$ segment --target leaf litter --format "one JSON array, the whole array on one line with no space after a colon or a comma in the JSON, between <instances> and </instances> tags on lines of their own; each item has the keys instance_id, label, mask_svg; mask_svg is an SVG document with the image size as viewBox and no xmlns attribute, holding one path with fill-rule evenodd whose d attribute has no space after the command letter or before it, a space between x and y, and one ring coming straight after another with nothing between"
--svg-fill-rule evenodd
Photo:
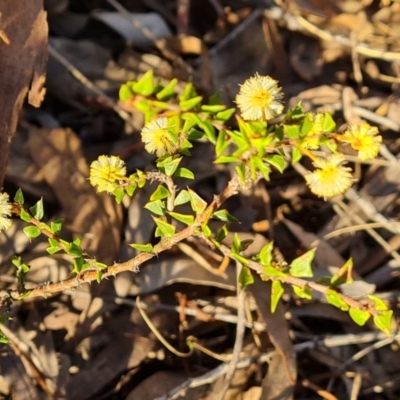
<instances>
[{"instance_id":1,"label":"leaf litter","mask_svg":"<svg viewBox=\"0 0 400 400\"><path fill-rule=\"evenodd\" d=\"M380 159L356 167L358 182L342 201L322 202L310 194L296 172L289 170L263 184L270 203L256 191L242 194L229 203L229 212L243 222L230 228L258 244L248 252L272 238L279 253L288 262L318 245L314 271L334 275L345 259L353 256L355 285L342 289L354 297L374 292L389 300L396 313L399 302L398 284L400 269L398 213L399 93L399 60L400 4L395 1L332 2L312 1L264 2L191 0L187 10L183 1L63 1L55 6L52 0L43 1L48 14L50 52L47 71L46 96L39 110L25 104L11 146L1 146L0 176L6 174L4 188L22 188L32 204L43 195L48 219L65 218L65 236L84 235L85 249L104 262L122 262L134 254L128 243L150 243L154 231L144 206L146 199L136 196L121 208L109 197L96 194L87 181L89 164L101 154L120 154L131 168L153 168L151 158L145 155L138 134L143 122L141 115L130 116L117 101L117 90L124 81L137 78L151 67L160 79L178 78L182 84L191 75L195 86L206 95L220 88L226 101L232 101L242 81L257 72L279 78L290 107L301 101L305 110L334 113L338 126L364 119L379 126L384 138ZM220 355L231 357L235 341L239 301L229 301L235 294L235 266L232 262L220 275L207 269L221 267L221 256L203 250L201 243L187 242L186 247L174 248L134 273L125 273L98 286L83 286L51 298L7 306L12 319L5 329L11 343L0 353L0 394L18 399L219 399L229 363L217 360ZM394 399L399 397L398 335L389 340L374 330L370 322L362 329L317 296L311 303L286 294L274 315L270 312L269 284L257 281L249 290L249 300L244 303L246 319L243 345L226 399ZM31 88L29 102L36 107L41 104L47 28L39 2L33 1L28 12L38 15L38 36L17 37L13 18L31 17L7 0L16 9L4 8L0 21L0 63L9 62L0 75L0 86L6 83L16 90L3 97L1 114L14 127L22 96ZM3 289L17 285L9 258L20 253L33 267L27 276L26 287L67 278L71 269L68 259L47 257L43 241L29 242L24 235L14 234L13 228L0 237L1 285ZM229 179L229 169L212 165L212 148L200 142L187 162L197 178L189 186L203 198L211 199ZM206 354L196 349L190 358L181 358L166 348L140 317L133 298L140 295L143 308L157 331L180 352L187 352L186 340L190 335L211 352ZM151 14L167 26L164 37L129 28L127 15L153 31ZM33 49L26 70L10 69L18 58L21 68L26 43ZM122 34L115 24L126 18ZM8 143L4 133L0 128L0 143ZM33 78L26 75L27 68L35 71Z\"/></svg>"}]
</instances>

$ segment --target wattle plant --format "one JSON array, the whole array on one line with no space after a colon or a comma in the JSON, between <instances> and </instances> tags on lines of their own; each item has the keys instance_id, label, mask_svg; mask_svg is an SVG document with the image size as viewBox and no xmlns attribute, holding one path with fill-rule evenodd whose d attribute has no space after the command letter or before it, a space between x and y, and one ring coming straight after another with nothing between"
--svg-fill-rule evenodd
<instances>
[{"instance_id":1,"label":"wattle plant","mask_svg":"<svg viewBox=\"0 0 400 400\"><path fill-rule=\"evenodd\" d=\"M129 175L124 161L117 157L102 155L90 167L90 182L98 191L112 194L119 204L125 196L132 196L151 180L159 183L144 207L152 214L155 226L155 237L160 238L157 244L145 243L131 243L140 252L136 257L119 264L107 265L87 254L81 247L81 239L77 236L71 243L59 237L63 220L52 221L48 224L42 221L44 214L42 200L29 209L25 209L22 191L18 191L11 203L7 193L0 193L0 230L8 229L11 224L10 215L15 214L28 224L23 231L31 239L43 234L48 237L48 254L63 252L71 257L71 271L75 276L62 282L44 284L28 291L24 287L24 278L29 272L29 266L16 256L13 261L18 279L18 289L2 292L3 300L14 300L49 295L94 280L101 280L127 270L137 270L141 264L191 236L198 237L210 246L241 265L238 282L242 290L254 282L254 274L258 274L263 281L272 281L271 310L275 310L285 290L283 284L289 285L296 296L310 300L314 292L322 293L330 304L348 313L357 324L363 325L372 317L375 326L389 335L392 327L392 313L387 304L373 294L359 300L342 293L341 285L352 283L352 260L347 261L334 276L314 281L312 266L315 250L311 250L288 264L276 261L273 255L273 242L269 243L256 255L250 259L242 256L247 244L241 241L236 234L230 247L223 243L228 233L227 223L238 221L222 206L228 198L238 194L242 188L249 188L261 179L269 180L272 169L282 172L290 165L298 163L304 157L310 159L315 170L305 173L305 181L313 194L326 199L344 193L354 182L352 171L337 144L348 145L356 151L361 162L377 157L382 139L377 129L365 122L350 126L342 133L336 132L335 122L329 113L304 112L300 104L283 114L283 93L276 80L268 76L254 75L241 86L236 100L240 113L235 115L235 110L220 103L218 93L206 101L197 94L192 84L188 83L180 94L176 89L178 80L172 80L165 86L155 80L150 70L138 81L127 82L120 88L120 99L127 108L135 108L145 115L145 125L140 135L145 149L156 156L156 172L136 171ZM194 173L181 165L182 158L191 156L190 150L200 138L214 145L217 164L233 164L235 172L225 188L209 204L193 190L175 185L175 178L195 179ZM216 233L208 226L211 218L222 221L226 224ZM191 214L181 213L180 205L190 204ZM177 222L187 226L177 232ZM236 128L229 123L236 116Z\"/></svg>"}]
</instances>

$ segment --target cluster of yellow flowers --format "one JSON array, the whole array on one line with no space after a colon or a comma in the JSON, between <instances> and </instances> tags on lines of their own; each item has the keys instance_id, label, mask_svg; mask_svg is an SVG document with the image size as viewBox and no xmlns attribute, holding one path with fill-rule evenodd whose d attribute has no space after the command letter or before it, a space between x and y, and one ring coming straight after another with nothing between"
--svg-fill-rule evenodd
<instances>
[{"instance_id":1,"label":"cluster of yellow flowers","mask_svg":"<svg viewBox=\"0 0 400 400\"><path fill-rule=\"evenodd\" d=\"M243 119L252 121L257 120L267 121L282 113L283 109L282 99L283 95L277 81L268 76L261 76L257 74L245 82L241 87L239 93L236 98L236 102L240 110ZM324 198L332 197L345 192L354 182L350 168L345 166L346 162L344 156L340 153L335 153L325 158L317 157L307 151L306 155L312 156L313 165L316 169L305 176L306 182L313 193ZM382 138L379 134L378 129L365 122L358 124L350 125L344 133L334 135L335 139L348 144L358 152L358 158L363 161L375 158L378 154ZM308 113L309 118L314 122L312 130L308 134L307 141L304 141L306 148L314 150L318 148L319 142L318 133L323 133L321 121L323 115Z\"/></svg>"},{"instance_id":2,"label":"cluster of yellow flowers","mask_svg":"<svg viewBox=\"0 0 400 400\"><path fill-rule=\"evenodd\" d=\"M310 150L315 150L320 146L319 136L323 135L322 129L323 113L306 113L307 118L313 123L311 130L307 134L306 140L299 140L299 148L305 155L310 157L315 170L305 175L306 182L312 192L318 196L328 198L344 193L355 182L351 173L351 168L347 167L344 155L338 152L329 155L324 158L315 156ZM236 100L242 119L249 121L268 121L280 115L284 110L282 89L278 86L278 82L273 77L256 75L244 82L239 91ZM358 152L358 158L363 161L375 158L378 154L382 140L377 128L370 126L366 121L352 125L342 134L336 133L331 135L336 141L349 144L352 148ZM159 117L145 125L141 133L142 140L146 150L160 158L169 155L173 155L179 150L177 138L166 117ZM97 187L97 192L104 192L113 193L120 184L127 181L125 164L119 157L102 155L90 165L90 185ZM8 193L0 193L0 231L7 229L11 226L11 206Z\"/></svg>"}]
</instances>

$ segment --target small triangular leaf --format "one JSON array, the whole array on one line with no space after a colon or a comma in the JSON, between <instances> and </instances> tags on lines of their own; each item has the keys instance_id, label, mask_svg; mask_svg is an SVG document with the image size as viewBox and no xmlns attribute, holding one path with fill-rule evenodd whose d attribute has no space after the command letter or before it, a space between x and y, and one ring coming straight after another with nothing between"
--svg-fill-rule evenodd
<instances>
[{"instance_id":1,"label":"small triangular leaf","mask_svg":"<svg viewBox=\"0 0 400 400\"><path fill-rule=\"evenodd\" d=\"M153 251L153 247L150 243L146 244L132 243L128 245L132 246L131 247L141 252L150 253Z\"/></svg>"},{"instance_id":2,"label":"small triangular leaf","mask_svg":"<svg viewBox=\"0 0 400 400\"><path fill-rule=\"evenodd\" d=\"M299 257L294 260L293 261L290 266L290 274L294 276L295 277L301 277L305 278L309 277L313 277L313 273L311 265L313 260L315 256L315 249L311 249L306 253Z\"/></svg>"},{"instance_id":3,"label":"small triangular leaf","mask_svg":"<svg viewBox=\"0 0 400 400\"><path fill-rule=\"evenodd\" d=\"M172 225L165 221L164 219L156 217L153 217L158 229L158 233L160 233L156 236L169 237L174 236L176 228Z\"/></svg>"},{"instance_id":4,"label":"small triangular leaf","mask_svg":"<svg viewBox=\"0 0 400 400\"><path fill-rule=\"evenodd\" d=\"M272 283L271 292L271 312L274 313L279 303L279 301L282 296L284 292L284 289L280 281L276 280L275 279Z\"/></svg>"},{"instance_id":5,"label":"small triangular leaf","mask_svg":"<svg viewBox=\"0 0 400 400\"><path fill-rule=\"evenodd\" d=\"M351 307L349 311L349 314L353 321L359 325L360 326L366 325L365 324L371 316L370 312L366 310L363 310L356 308Z\"/></svg>"}]
</instances>

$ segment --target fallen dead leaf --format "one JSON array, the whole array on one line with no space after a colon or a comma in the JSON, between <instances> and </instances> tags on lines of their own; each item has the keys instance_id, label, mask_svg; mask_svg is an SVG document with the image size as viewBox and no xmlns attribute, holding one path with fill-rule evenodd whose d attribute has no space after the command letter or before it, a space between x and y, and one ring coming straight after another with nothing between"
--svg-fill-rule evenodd
<instances>
[{"instance_id":1,"label":"fallen dead leaf","mask_svg":"<svg viewBox=\"0 0 400 400\"><path fill-rule=\"evenodd\" d=\"M1 151L0 164L0 190L2 186L6 171L10 142L15 132L20 112L27 93L29 103L36 107L40 106L45 92L43 88L45 77L45 69L47 58L47 41L48 29L42 0L32 0L27 3L4 0L2 4L2 14L1 27L9 39L10 45L0 45L0 91L2 95L0 99L1 120L0 127L0 147Z\"/></svg>"}]
</instances>

